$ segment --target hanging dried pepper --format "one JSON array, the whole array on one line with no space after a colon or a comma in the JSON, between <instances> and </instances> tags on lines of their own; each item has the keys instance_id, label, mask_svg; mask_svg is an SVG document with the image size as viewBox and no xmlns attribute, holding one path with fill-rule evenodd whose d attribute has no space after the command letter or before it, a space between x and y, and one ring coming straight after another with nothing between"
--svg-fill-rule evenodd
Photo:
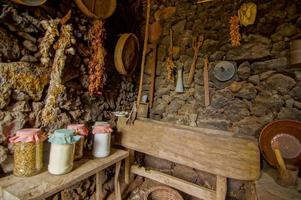
<instances>
[{"instance_id":1,"label":"hanging dried pepper","mask_svg":"<svg viewBox=\"0 0 301 200\"><path fill-rule=\"evenodd\" d=\"M92 48L92 56L91 58L88 66L89 70L89 94L90 96L94 95L98 95L102 94L102 91L106 80L105 67L105 59L106 53L105 49L103 45L105 38L106 34L104 26L104 21L100 20L96 20L93 25L91 29L89 34L91 42Z\"/></svg>"},{"instance_id":2,"label":"hanging dried pepper","mask_svg":"<svg viewBox=\"0 0 301 200\"><path fill-rule=\"evenodd\" d=\"M65 64L66 58L68 57L64 54L70 51L66 48L71 48L71 44L75 44L75 40L72 35L72 26L70 25L63 25L61 28L61 34L57 42L54 46L56 50L50 78L51 78L49 87L46 100L44 109L42 111L42 122L44 126L51 124L51 123L56 121L57 118L55 110L57 106L57 100L59 96L64 90L65 88L63 84L62 86L62 75Z\"/></svg>"},{"instance_id":3,"label":"hanging dried pepper","mask_svg":"<svg viewBox=\"0 0 301 200\"><path fill-rule=\"evenodd\" d=\"M239 31L239 20L238 16L232 16L230 19L230 33L231 45L234 47L236 47L240 45L241 35Z\"/></svg>"}]
</instances>

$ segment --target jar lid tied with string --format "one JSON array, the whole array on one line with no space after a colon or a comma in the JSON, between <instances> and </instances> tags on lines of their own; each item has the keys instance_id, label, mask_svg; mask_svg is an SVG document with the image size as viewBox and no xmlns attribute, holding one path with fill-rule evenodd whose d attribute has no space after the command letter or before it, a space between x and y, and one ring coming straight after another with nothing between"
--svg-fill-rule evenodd
<instances>
[{"instance_id":1,"label":"jar lid tied with string","mask_svg":"<svg viewBox=\"0 0 301 200\"><path fill-rule=\"evenodd\" d=\"M74 160L78 160L82 158L84 153L84 152L85 137L88 136L89 132L89 131L84 124L71 124L67 126L67 129L74 130L76 135L80 137L80 139L77 143L76 141L75 147Z\"/></svg>"},{"instance_id":2,"label":"jar lid tied with string","mask_svg":"<svg viewBox=\"0 0 301 200\"><path fill-rule=\"evenodd\" d=\"M75 131L74 130L66 129L57 129L59 130L55 130L55 132L51 135L50 135L48 140L50 143L59 144L71 144L75 143L80 140L80 136L74 135Z\"/></svg>"},{"instance_id":3,"label":"jar lid tied with string","mask_svg":"<svg viewBox=\"0 0 301 200\"><path fill-rule=\"evenodd\" d=\"M93 156L96 157L100 158L107 157L109 154L110 156L111 138L111 134L113 131L113 130L110 124L106 122L96 122L93 127L93 129L92 133L94 134L93 151Z\"/></svg>"}]
</instances>

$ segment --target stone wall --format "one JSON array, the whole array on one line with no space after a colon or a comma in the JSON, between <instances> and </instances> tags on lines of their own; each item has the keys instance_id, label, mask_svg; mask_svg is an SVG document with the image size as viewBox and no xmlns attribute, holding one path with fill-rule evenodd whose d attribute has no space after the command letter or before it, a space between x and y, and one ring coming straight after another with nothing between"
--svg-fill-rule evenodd
<instances>
[{"instance_id":1,"label":"stone wall","mask_svg":"<svg viewBox=\"0 0 301 200\"><path fill-rule=\"evenodd\" d=\"M271 121L279 119L290 119L301 120L301 68L294 68L289 65L289 49L291 40L301 34L301 2L297 0L274 0L252 1L256 3L258 10L255 24L247 27L241 26L240 31L242 36L241 45L237 47L232 47L229 34L229 20L236 12L240 5L230 1L214 1L209 3L197 4L189 0L165 1L161 4L152 6L152 17L158 9L170 6L176 6L176 13L172 18L161 23L163 31L158 44L158 57L157 64L155 98L154 105L150 112L150 117L154 119L192 126L207 127L231 131L240 136L257 138L262 128ZM144 162L148 166L201 185L211 188L215 187L215 176L186 167L152 157L146 155ZM173 57L176 67L184 66L184 93L175 93L175 87L176 83L167 79L167 72L165 62L168 55L170 29L172 29L174 38L173 45L180 47L180 54ZM236 73L230 81L220 82L214 77L213 70L215 65L222 60L233 62L236 67ZM193 85L187 86L187 80L194 52L192 46L192 37L200 35L204 34L205 40L198 57ZM204 104L204 96L203 73L205 55L208 55L210 64L209 75L210 98L211 104L206 108ZM245 183L231 180L229 187L229 195L236 199L245 199L245 189L249 183ZM148 96L150 81L151 52L147 59L147 65L145 74L146 78L143 85L143 93Z\"/></svg>"},{"instance_id":2,"label":"stone wall","mask_svg":"<svg viewBox=\"0 0 301 200\"><path fill-rule=\"evenodd\" d=\"M96 121L106 120L114 123L116 118L111 112L116 111L130 111L136 95L136 79L138 72L130 77L120 76L114 67L114 49L120 33L133 32L137 34L140 30L133 21L116 27L120 22L128 20L136 14L134 10L118 4L117 11L106 23L107 38L104 43L107 51L106 64L106 72L107 78L102 95L90 97L88 93L88 63L91 56L89 36L89 30L94 22L80 12L73 0L61 1L49 1L42 7L31 7L23 6L4 0L0 0L0 7L0 131L0 177L12 173L12 154L8 139L17 129L33 127L41 128L50 133L55 129L62 128L71 123L84 123L90 126ZM73 46L75 52L74 56L68 54L62 79L65 89L58 99L58 119L53 125L42 127L41 120L41 112L44 107L49 83L51 67L56 49L51 48L49 52L50 63L49 67L41 65L39 47L45 32L41 24L41 20L49 20L63 17L71 9L72 13L69 22L73 28L72 33L77 43ZM94 199L95 185L93 177L53 197L55 199Z\"/></svg>"},{"instance_id":3,"label":"stone wall","mask_svg":"<svg viewBox=\"0 0 301 200\"><path fill-rule=\"evenodd\" d=\"M196 4L188 0L180 0L178 1L167 1L162 5L153 6L153 13L160 8L170 6L176 6L176 13L171 19L162 23L163 31L158 47L158 55L156 79L155 104L151 112L151 118L188 125L204 126L232 131L240 135L257 137L262 127L271 121L278 119L301 119L301 94L300 90L301 82L301 68L292 68L289 64L289 53L290 41L301 33L301 2L297 0L290 1L286 0L258 1L258 12L255 24L247 27L241 26L240 32L242 36L241 45L237 47L231 47L229 32L229 18L235 14L239 6L231 1ZM168 55L170 28L174 34L174 45L180 47L180 56L174 57L174 61L177 66L184 65L184 81L185 89L183 94L175 93L175 82L167 80L165 61ZM231 61L236 65L237 71L231 80L223 82L218 81L213 74L214 65L221 60ZM200 34L204 34L205 40L198 57L194 81L191 86L187 86L187 80L193 56L193 52L191 38ZM204 107L203 66L204 55L209 55L210 68L209 72L210 96L211 103L209 107ZM148 94L150 78L148 69L146 72L146 80L144 84L144 93Z\"/></svg>"}]
</instances>

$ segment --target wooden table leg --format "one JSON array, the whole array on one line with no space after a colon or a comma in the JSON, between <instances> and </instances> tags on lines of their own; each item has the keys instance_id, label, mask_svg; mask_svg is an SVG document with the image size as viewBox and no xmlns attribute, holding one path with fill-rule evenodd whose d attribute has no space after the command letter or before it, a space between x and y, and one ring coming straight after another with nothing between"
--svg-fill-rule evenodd
<instances>
[{"instance_id":1,"label":"wooden table leg","mask_svg":"<svg viewBox=\"0 0 301 200\"><path fill-rule=\"evenodd\" d=\"M117 164L116 162L115 173L114 182L115 192L115 196L116 200L122 200L121 195L120 186L119 179L118 179L120 171L121 166L121 162L120 160Z\"/></svg>"},{"instance_id":2,"label":"wooden table leg","mask_svg":"<svg viewBox=\"0 0 301 200\"><path fill-rule=\"evenodd\" d=\"M104 198L103 194L103 190L102 186L104 181L104 171L99 171L101 172L96 173L96 200L103 200Z\"/></svg>"},{"instance_id":3,"label":"wooden table leg","mask_svg":"<svg viewBox=\"0 0 301 200\"><path fill-rule=\"evenodd\" d=\"M224 200L226 199L227 189L227 179L226 177L218 176L217 175L216 188L216 200Z\"/></svg>"},{"instance_id":4,"label":"wooden table leg","mask_svg":"<svg viewBox=\"0 0 301 200\"><path fill-rule=\"evenodd\" d=\"M133 174L131 177L130 168L131 166L134 162L134 150L128 150L129 152L129 158L128 156L125 160L125 183L128 184L129 184L130 180L134 179L133 178Z\"/></svg>"}]
</instances>

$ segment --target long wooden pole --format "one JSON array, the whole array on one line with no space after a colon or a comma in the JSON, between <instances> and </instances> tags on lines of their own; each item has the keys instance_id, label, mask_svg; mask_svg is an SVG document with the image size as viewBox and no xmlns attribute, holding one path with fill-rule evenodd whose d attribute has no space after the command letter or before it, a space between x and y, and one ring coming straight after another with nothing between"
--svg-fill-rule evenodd
<instances>
[{"instance_id":1,"label":"long wooden pole","mask_svg":"<svg viewBox=\"0 0 301 200\"><path fill-rule=\"evenodd\" d=\"M147 50L149 34L149 27L150 9L150 0L147 0L147 11L146 20L145 31L144 44L142 58L141 65L141 69L140 80L138 93L137 102L137 106L138 108L141 100L141 99L143 83L144 75L145 62Z\"/></svg>"}]
</instances>

